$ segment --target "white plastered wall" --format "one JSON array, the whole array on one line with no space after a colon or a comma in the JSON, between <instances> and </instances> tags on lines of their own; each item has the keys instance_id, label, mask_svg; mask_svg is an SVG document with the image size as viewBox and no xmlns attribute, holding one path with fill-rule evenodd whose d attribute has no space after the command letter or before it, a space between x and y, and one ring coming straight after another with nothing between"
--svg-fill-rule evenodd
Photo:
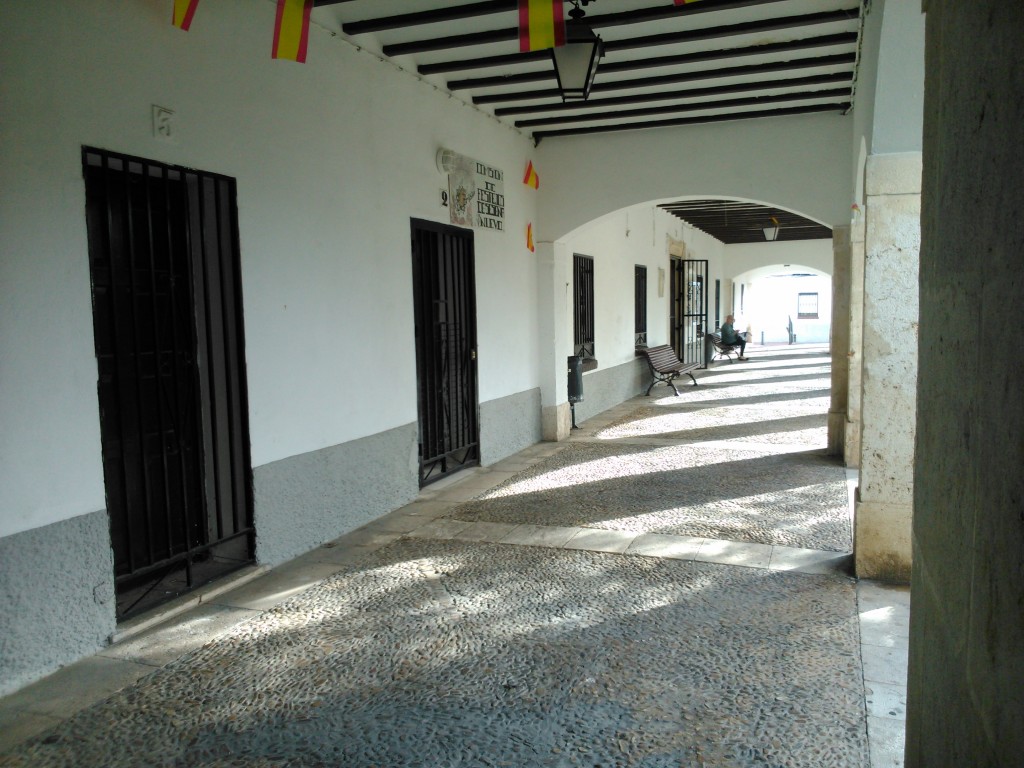
<instances>
[{"instance_id":1,"label":"white plastered wall","mask_svg":"<svg viewBox=\"0 0 1024 768\"><path fill-rule=\"evenodd\" d=\"M614 212L575 232L564 241L569 252L595 258L595 335L598 359L602 367L629 362L635 358L634 329L634 265L647 266L648 306L648 346L669 343L670 262L669 239L685 244L685 259L709 259L709 285L720 279L723 247L720 242L650 204L644 204ZM572 328L570 324L568 331L571 346ZM659 279L663 288L659 296Z\"/></svg>"},{"instance_id":2,"label":"white plastered wall","mask_svg":"<svg viewBox=\"0 0 1024 768\"><path fill-rule=\"evenodd\" d=\"M241 0L201 3L189 33L171 27L166 4L56 0L46 3L4 3L0 10L3 131L0 135L0 291L0 537L105 508L80 151L87 145L230 175L237 178L253 466L375 434L416 420L416 383L411 290L410 217L446 221L438 193L446 181L433 164L436 150L443 145L505 171L506 233L476 232L480 399L487 400L538 387L536 257L525 248L525 225L534 218L537 193L519 182L533 148L523 136L313 25L306 65L270 59L274 3ZM175 111L173 141L154 139L151 112L154 103Z\"/></svg>"},{"instance_id":3,"label":"white plastered wall","mask_svg":"<svg viewBox=\"0 0 1024 768\"><path fill-rule=\"evenodd\" d=\"M541 216L541 238L555 241L610 211L627 208L643 201L663 201L707 197L762 201L794 211L829 225L848 221L852 187L848 160L852 123L849 115L820 114L710 124L544 140L536 150L546 178L553 179L558 192L544 195Z\"/></svg>"},{"instance_id":4,"label":"white plastered wall","mask_svg":"<svg viewBox=\"0 0 1024 768\"><path fill-rule=\"evenodd\" d=\"M779 271L786 271L787 265L799 265L821 274L830 275L833 268L832 239L814 240L752 244L737 244L725 246L724 253L724 267L730 277L765 268L771 265L780 267ZM753 275L753 280L759 275Z\"/></svg>"}]
</instances>

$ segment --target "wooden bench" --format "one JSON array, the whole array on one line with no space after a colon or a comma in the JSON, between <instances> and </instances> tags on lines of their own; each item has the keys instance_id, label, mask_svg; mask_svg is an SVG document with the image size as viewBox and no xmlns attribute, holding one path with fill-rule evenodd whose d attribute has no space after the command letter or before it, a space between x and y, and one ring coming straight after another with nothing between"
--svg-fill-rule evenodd
<instances>
[{"instance_id":1,"label":"wooden bench","mask_svg":"<svg viewBox=\"0 0 1024 768\"><path fill-rule=\"evenodd\" d=\"M738 354L740 348L740 344L725 344L722 340L720 333L713 333L709 335L716 351L713 359L721 357L727 357L733 363L732 353Z\"/></svg>"},{"instance_id":2,"label":"wooden bench","mask_svg":"<svg viewBox=\"0 0 1024 768\"><path fill-rule=\"evenodd\" d=\"M699 363L684 363L680 360L670 345L661 345L640 350L649 364L653 379L645 394L648 395L655 384L661 382L671 386L676 396L680 394L673 381L674 378L689 375L695 387L698 384L690 371L701 367Z\"/></svg>"}]
</instances>

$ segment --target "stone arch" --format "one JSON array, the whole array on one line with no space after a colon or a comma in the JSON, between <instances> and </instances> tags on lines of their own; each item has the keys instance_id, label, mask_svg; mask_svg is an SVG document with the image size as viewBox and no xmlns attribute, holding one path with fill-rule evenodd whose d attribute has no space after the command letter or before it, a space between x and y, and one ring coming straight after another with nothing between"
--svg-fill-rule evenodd
<instances>
[{"instance_id":1,"label":"stone arch","mask_svg":"<svg viewBox=\"0 0 1024 768\"><path fill-rule=\"evenodd\" d=\"M698 196L771 202L780 207L799 212L828 226L847 222L854 191L849 148L851 125L849 116L811 115L693 126L684 133L666 129L581 136L570 142L548 139L537 148L535 164L542 178L538 201L539 239L555 243L609 213L640 205Z\"/></svg>"}]
</instances>

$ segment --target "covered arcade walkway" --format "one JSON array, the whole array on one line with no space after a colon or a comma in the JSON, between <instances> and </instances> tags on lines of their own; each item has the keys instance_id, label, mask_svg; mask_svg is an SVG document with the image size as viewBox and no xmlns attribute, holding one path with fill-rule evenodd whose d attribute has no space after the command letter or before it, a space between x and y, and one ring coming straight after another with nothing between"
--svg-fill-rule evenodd
<instances>
[{"instance_id":1,"label":"covered arcade walkway","mask_svg":"<svg viewBox=\"0 0 1024 768\"><path fill-rule=\"evenodd\" d=\"M415 502L274 571L254 569L217 592L189 596L189 608L161 623L138 621L105 651L0 701L0 766L686 766L889 766L901 764L909 591L850 579L850 472L825 454L830 368L827 346L752 347L748 364L717 362L677 398L663 385L587 421L566 443L540 443L506 460L428 487Z\"/></svg>"}]
</instances>

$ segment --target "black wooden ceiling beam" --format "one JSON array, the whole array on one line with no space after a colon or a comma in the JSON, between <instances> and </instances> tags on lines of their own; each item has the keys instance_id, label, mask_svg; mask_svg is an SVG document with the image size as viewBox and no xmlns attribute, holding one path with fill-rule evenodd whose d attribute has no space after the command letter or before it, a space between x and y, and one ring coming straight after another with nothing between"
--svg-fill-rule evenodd
<instances>
[{"instance_id":1,"label":"black wooden ceiling beam","mask_svg":"<svg viewBox=\"0 0 1024 768\"><path fill-rule=\"evenodd\" d=\"M795 102L825 99L848 98L850 94L849 88L815 90L813 91L752 96L693 103L665 105L624 110L618 110L538 118L516 121L515 125L519 128L530 128L542 126L591 122L612 119L625 119L717 109L749 107L787 102Z\"/></svg>"},{"instance_id":2,"label":"black wooden ceiling beam","mask_svg":"<svg viewBox=\"0 0 1024 768\"><path fill-rule=\"evenodd\" d=\"M668 66L733 57L802 50L809 48L857 44L857 32L848 32L745 47L629 60L606 64L601 67L602 71L609 72ZM506 66L550 59L550 50L528 52L450 61L422 65L417 68L418 75L427 75Z\"/></svg>"},{"instance_id":3,"label":"black wooden ceiling beam","mask_svg":"<svg viewBox=\"0 0 1024 768\"><path fill-rule=\"evenodd\" d=\"M730 121L829 112L845 113L851 106L849 101L770 110L728 113L724 114L678 118L652 121L576 127L567 129L533 132L534 144L539 144L544 138L555 138L568 136L643 129Z\"/></svg>"},{"instance_id":4,"label":"black wooden ceiling beam","mask_svg":"<svg viewBox=\"0 0 1024 768\"><path fill-rule=\"evenodd\" d=\"M667 5L663 4L655 7L622 12L587 16L586 21L591 28L596 29L656 21L690 15L764 5L779 2L787 2L787 0L703 0L699 3L681 6Z\"/></svg>"},{"instance_id":5,"label":"black wooden ceiling beam","mask_svg":"<svg viewBox=\"0 0 1024 768\"><path fill-rule=\"evenodd\" d=\"M852 72L839 72L798 78L790 78L779 80L764 80L727 85L677 90L666 92L635 94L605 99L593 99L582 103L562 102L527 105L495 109L494 114L499 116L585 110L597 110L607 107L688 98L701 98L776 88L789 88L836 84L844 81L852 87Z\"/></svg>"},{"instance_id":6,"label":"black wooden ceiling beam","mask_svg":"<svg viewBox=\"0 0 1024 768\"><path fill-rule=\"evenodd\" d=\"M784 216L771 209L765 208L757 211L753 211L747 216L740 218L734 218L731 212L726 216L722 213L715 214L711 213L698 215L682 212L669 211L678 218L684 219L695 226L721 229L728 227L762 227L768 224L772 218L779 222L780 229L784 228L789 230L800 229L812 229L824 226L803 218L791 215Z\"/></svg>"},{"instance_id":7,"label":"black wooden ceiling beam","mask_svg":"<svg viewBox=\"0 0 1024 768\"><path fill-rule=\"evenodd\" d=\"M852 20L858 18L856 11L838 10L738 23L731 25L692 30L686 30L655 35L650 35L606 42L604 46L606 53L649 47L709 40L727 36L735 36L747 34L756 34Z\"/></svg>"},{"instance_id":8,"label":"black wooden ceiling beam","mask_svg":"<svg viewBox=\"0 0 1024 768\"><path fill-rule=\"evenodd\" d=\"M857 31L816 36L775 43L770 43L710 51L635 59L605 64L599 68L605 74L677 65L723 58L733 58L743 56L802 51L813 48L856 45L858 37Z\"/></svg>"},{"instance_id":9,"label":"black wooden ceiling beam","mask_svg":"<svg viewBox=\"0 0 1024 768\"><path fill-rule=\"evenodd\" d=\"M704 0L700 3L681 7L662 5L655 7L611 14L593 15L586 17L589 27L596 29L661 20L667 18L783 2L787 0ZM349 34L399 28L448 20L441 17L447 14L449 19L469 18L486 14L517 9L517 1L497 0L492 3L484 2L444 9L381 18L343 24L343 31ZM518 37L518 27L514 27L463 35L420 40L383 47L385 55L400 55L490 43L496 41Z\"/></svg>"},{"instance_id":10,"label":"black wooden ceiling beam","mask_svg":"<svg viewBox=\"0 0 1024 768\"><path fill-rule=\"evenodd\" d=\"M390 57L463 47L493 44L518 40L518 28L513 27L489 31L449 36L427 40L385 45L382 50L385 55Z\"/></svg>"},{"instance_id":11,"label":"black wooden ceiling beam","mask_svg":"<svg viewBox=\"0 0 1024 768\"><path fill-rule=\"evenodd\" d=\"M549 49L530 52L507 54L454 61L430 65L422 65L417 68L417 73L421 75L429 75L450 72L512 66L531 63L537 61L551 61L551 53Z\"/></svg>"},{"instance_id":12,"label":"black wooden ceiling beam","mask_svg":"<svg viewBox=\"0 0 1024 768\"><path fill-rule=\"evenodd\" d=\"M519 0L487 0L468 4L439 8L430 10L344 23L341 28L345 34L354 35L469 18L517 10Z\"/></svg>"},{"instance_id":13,"label":"black wooden ceiling beam","mask_svg":"<svg viewBox=\"0 0 1024 768\"><path fill-rule=\"evenodd\" d=\"M828 238L832 235L831 228L793 212L761 204L727 200L700 200L661 204L657 206L679 219L724 242L759 242L763 240L762 230L774 218L780 226L778 240L799 240Z\"/></svg>"},{"instance_id":14,"label":"black wooden ceiling beam","mask_svg":"<svg viewBox=\"0 0 1024 768\"><path fill-rule=\"evenodd\" d=\"M840 21L847 21L859 18L859 5L856 8L746 22L725 27L716 27L656 35L650 35L606 42L605 49L609 52L635 48L711 39L728 34L752 34ZM396 56L518 40L518 27L506 28L385 45L382 50L386 56ZM599 17L588 17L589 26L597 27ZM703 3L692 6L697 9ZM778 0L764 0L771 3ZM703 0L706 4L712 0Z\"/></svg>"},{"instance_id":15,"label":"black wooden ceiling beam","mask_svg":"<svg viewBox=\"0 0 1024 768\"><path fill-rule=\"evenodd\" d=\"M727 77L758 75L794 71L802 69L843 65L852 65L855 61L855 53L791 60L786 62L779 62L679 73L668 75L614 81L606 83L595 83L591 91L593 96L620 90L662 86L681 83ZM555 89L487 95L478 96L473 99L474 104L493 103L545 98L561 99L560 91ZM503 82L494 84L511 84L511 77Z\"/></svg>"},{"instance_id":16,"label":"black wooden ceiling beam","mask_svg":"<svg viewBox=\"0 0 1024 768\"><path fill-rule=\"evenodd\" d=\"M650 66L660 66L683 65L710 61L718 59L778 52L793 51L825 45L834 45L830 36L824 36L831 41L822 43L816 42L807 46L795 45L791 48L777 48L774 43L771 50L766 51L767 46L747 46L740 48L723 49L717 52L712 51L661 57L659 63ZM451 80L446 83L446 87L452 91L545 81L555 76L553 70L544 71ZM632 61L598 66L599 77L620 72L648 68L646 64L637 65ZM855 60L855 53L851 52L846 54L834 54L850 60ZM810 39L817 41L821 39L816 37Z\"/></svg>"},{"instance_id":17,"label":"black wooden ceiling beam","mask_svg":"<svg viewBox=\"0 0 1024 768\"><path fill-rule=\"evenodd\" d=\"M761 219L755 223L739 223L715 221L702 221L682 216L675 216L682 221L726 244L765 242L762 229L770 223L769 209L765 209ZM793 241L832 238L832 228L804 219L800 220L806 223L781 227L776 241Z\"/></svg>"},{"instance_id":18,"label":"black wooden ceiling beam","mask_svg":"<svg viewBox=\"0 0 1024 768\"><path fill-rule=\"evenodd\" d=\"M675 216L686 221L696 227L711 230L720 230L732 228L741 229L760 229L769 224L772 218L779 222L780 229L790 232L797 231L813 231L827 228L822 225L800 217L792 216L785 217L769 209L764 209L760 211L751 213L749 217L738 219L732 216L714 215L704 215L696 216L682 212L669 212Z\"/></svg>"}]
</instances>

